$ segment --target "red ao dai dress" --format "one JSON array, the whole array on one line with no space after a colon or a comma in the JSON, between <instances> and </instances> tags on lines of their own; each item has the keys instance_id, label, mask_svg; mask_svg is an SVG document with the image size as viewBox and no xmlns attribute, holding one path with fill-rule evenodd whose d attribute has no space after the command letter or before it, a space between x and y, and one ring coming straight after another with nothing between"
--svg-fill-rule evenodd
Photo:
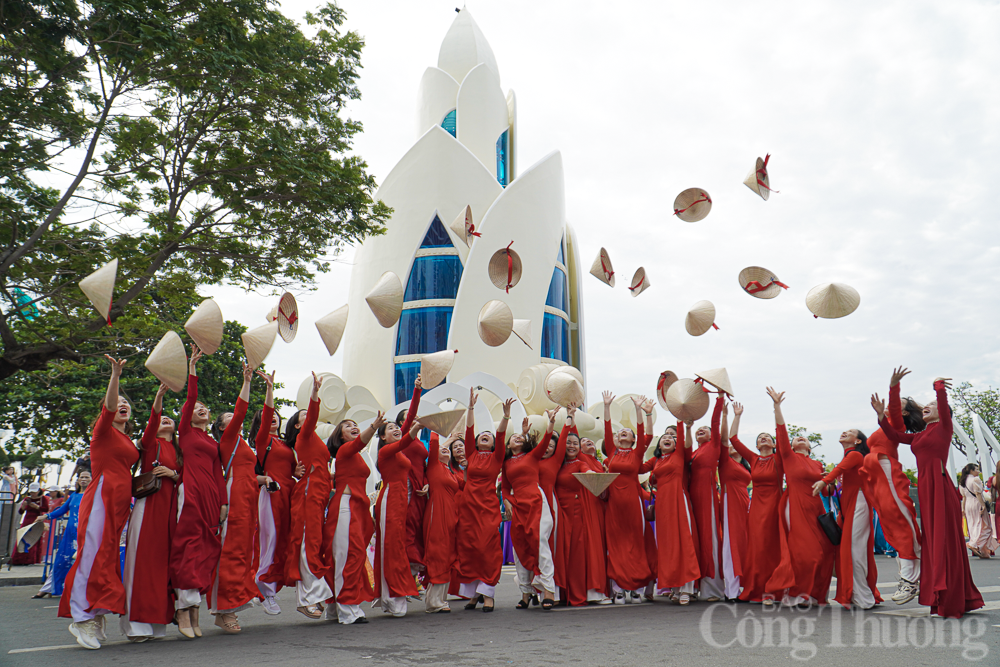
<instances>
[{"instance_id":1,"label":"red ao dai dress","mask_svg":"<svg viewBox=\"0 0 1000 667\"><path fill-rule=\"evenodd\" d=\"M578 456L575 460L564 462L558 471L555 489L560 515L554 558L554 580L559 589L560 595L570 606L582 606L588 603L587 589L594 588L599 590L603 587L604 567L600 568L599 574L591 571L591 563L588 557L589 525L585 518L586 496L593 495L580 484L574 474L588 472L588 464ZM603 567L603 552L601 562Z\"/></svg>"},{"instance_id":2,"label":"red ao dai dress","mask_svg":"<svg viewBox=\"0 0 1000 667\"><path fill-rule=\"evenodd\" d=\"M257 462L263 467L265 474L278 484L278 490L270 493L266 486L260 486L258 496L259 561L256 582L261 595L266 598L276 596L285 579L287 546L289 535L291 494L295 481L293 476L296 465L295 453L276 435L271 435L269 431L275 408L264 406L260 429L257 434L255 443Z\"/></svg>"},{"instance_id":3,"label":"red ao dai dress","mask_svg":"<svg viewBox=\"0 0 1000 667\"><path fill-rule=\"evenodd\" d=\"M721 599L724 595L724 586L721 559L721 523L719 515L720 504L716 484L716 476L721 446L720 433L721 412L723 405L723 398L721 394L716 403L711 422L711 436L709 442L698 447L691 457L689 487L689 493L699 540L698 554L701 577L699 588L702 597Z\"/></svg>"},{"instance_id":4,"label":"red ao dai dress","mask_svg":"<svg viewBox=\"0 0 1000 667\"><path fill-rule=\"evenodd\" d=\"M609 590L607 570L606 519L606 501L588 491L581 496L581 514L585 529L586 549L583 556L579 558L578 563L586 562L587 580L587 602L601 601L608 596ZM598 459L580 452L577 460L581 462L581 472L591 471L601 473L605 472L603 465Z\"/></svg>"},{"instance_id":5,"label":"red ao dai dress","mask_svg":"<svg viewBox=\"0 0 1000 667\"><path fill-rule=\"evenodd\" d=\"M166 625L171 623L174 615L173 592L170 587L169 572L171 544L177 521L177 492L174 480L169 477L162 477L160 489L151 495L136 500L129 521L123 579L129 611L119 619L121 632L128 637L164 637ZM141 441L141 473L151 472L158 464L182 474L173 441L157 437L162 412L152 411Z\"/></svg>"},{"instance_id":6,"label":"red ao dai dress","mask_svg":"<svg viewBox=\"0 0 1000 667\"><path fill-rule=\"evenodd\" d=\"M425 572L428 588L425 597L426 612L434 612L448 608L446 597L453 571L457 567L456 540L459 494L465 484L464 475L455 472L440 462L439 457L440 441L433 434L426 469L426 480L429 490L424 515L423 535Z\"/></svg>"},{"instance_id":7,"label":"red ao dai dress","mask_svg":"<svg viewBox=\"0 0 1000 667\"><path fill-rule=\"evenodd\" d=\"M428 450L420 439L414 439L411 443L402 453L409 460L411 465L408 477L408 500L406 522L406 536L407 554L412 570L419 571L424 570L425 548L423 529L424 517L427 501L426 497L415 493L427 484L426 469L428 458Z\"/></svg>"},{"instance_id":8,"label":"red ao dai dress","mask_svg":"<svg viewBox=\"0 0 1000 667\"><path fill-rule=\"evenodd\" d=\"M734 600L739 597L742 579L744 575L743 562L746 558L748 515L750 500L747 488L751 481L751 472L739 462L735 461L730 455L727 447L720 447L719 476L721 492L722 552L722 566L726 599Z\"/></svg>"},{"instance_id":9,"label":"red ao dai dress","mask_svg":"<svg viewBox=\"0 0 1000 667\"><path fill-rule=\"evenodd\" d=\"M496 585L500 577L503 558L499 530L500 516L496 491L496 480L501 471L504 461L506 434L505 429L495 434L494 451L478 451L473 427L467 427L465 437L467 448L466 484L459 501L457 542L459 594L468 599L480 594L489 597L494 597Z\"/></svg>"},{"instance_id":10,"label":"red ao dai dress","mask_svg":"<svg viewBox=\"0 0 1000 667\"><path fill-rule=\"evenodd\" d=\"M383 446L378 450L378 466L382 479L382 488L375 505L376 547L374 568L376 577L375 591L383 611L397 617L405 615L407 607L406 596L417 596L416 585L410 569L406 546L406 522L408 502L408 478L411 466L410 461L401 452L413 442L409 433L410 421L409 416L404 424L404 434L400 440Z\"/></svg>"},{"instance_id":11,"label":"red ao dai dress","mask_svg":"<svg viewBox=\"0 0 1000 667\"><path fill-rule=\"evenodd\" d=\"M607 574L616 590L633 591L643 589L654 576L650 568L646 551L645 532L649 527L645 519L638 478L645 450L641 445L645 439L644 424L639 424L635 447L629 450L615 447L610 421L605 421L605 434L604 447L610 454L608 461L608 472L620 473L608 489L608 499L605 526L608 552L607 559Z\"/></svg>"}]
</instances>

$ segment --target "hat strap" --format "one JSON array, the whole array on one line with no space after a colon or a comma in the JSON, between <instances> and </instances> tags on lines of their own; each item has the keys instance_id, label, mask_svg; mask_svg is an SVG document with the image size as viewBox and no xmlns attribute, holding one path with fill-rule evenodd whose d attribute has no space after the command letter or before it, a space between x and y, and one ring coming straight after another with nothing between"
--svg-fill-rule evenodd
<instances>
[{"instance_id":1,"label":"hat strap","mask_svg":"<svg viewBox=\"0 0 1000 667\"><path fill-rule=\"evenodd\" d=\"M761 180L761 176L766 177L767 175L767 164L770 156L767 154L764 160L762 167L755 172L760 175L757 178L757 184L770 192L780 193L780 191L774 190Z\"/></svg>"},{"instance_id":2,"label":"hat strap","mask_svg":"<svg viewBox=\"0 0 1000 667\"><path fill-rule=\"evenodd\" d=\"M289 316L289 314L285 314L283 310L279 307L279 313L283 316L288 320L288 324L290 327L295 325L298 318L297 313L293 311Z\"/></svg>"},{"instance_id":3,"label":"hat strap","mask_svg":"<svg viewBox=\"0 0 1000 667\"><path fill-rule=\"evenodd\" d=\"M711 393L711 390L705 387L704 384L704 380L700 377L694 380L694 382L700 386L702 390L706 393Z\"/></svg>"},{"instance_id":4,"label":"hat strap","mask_svg":"<svg viewBox=\"0 0 1000 667\"><path fill-rule=\"evenodd\" d=\"M481 237L481 233L476 232L474 224L470 222L467 226L467 235L475 237Z\"/></svg>"},{"instance_id":5,"label":"hat strap","mask_svg":"<svg viewBox=\"0 0 1000 667\"><path fill-rule=\"evenodd\" d=\"M763 285L758 281L749 281L744 289L750 294L755 294L768 288L773 284L788 290L788 286L772 278L770 283Z\"/></svg>"},{"instance_id":6,"label":"hat strap","mask_svg":"<svg viewBox=\"0 0 1000 667\"><path fill-rule=\"evenodd\" d=\"M510 249L513 243L513 240L508 245L506 249L508 266L507 279L506 292L507 294L512 286L513 261Z\"/></svg>"},{"instance_id":7,"label":"hat strap","mask_svg":"<svg viewBox=\"0 0 1000 667\"><path fill-rule=\"evenodd\" d=\"M107 324L109 328L112 327L111 310L113 306L113 297L109 305L107 320Z\"/></svg>"},{"instance_id":8,"label":"hat strap","mask_svg":"<svg viewBox=\"0 0 1000 667\"><path fill-rule=\"evenodd\" d=\"M611 277L613 277L615 272L609 269L605 263L603 253L600 258L601 260L601 265L607 279L610 280Z\"/></svg>"},{"instance_id":9,"label":"hat strap","mask_svg":"<svg viewBox=\"0 0 1000 667\"><path fill-rule=\"evenodd\" d=\"M694 201L685 208L683 209L674 209L674 215L677 215L686 211L694 206L699 203L704 202L712 203L712 201L708 195L704 192L701 191L702 199L698 199Z\"/></svg>"}]
</instances>

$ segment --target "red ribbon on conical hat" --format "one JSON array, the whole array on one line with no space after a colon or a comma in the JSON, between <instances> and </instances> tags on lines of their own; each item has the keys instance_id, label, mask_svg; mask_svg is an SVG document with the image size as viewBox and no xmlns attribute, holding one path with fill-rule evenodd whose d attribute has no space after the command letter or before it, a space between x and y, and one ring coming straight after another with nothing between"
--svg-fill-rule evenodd
<instances>
[{"instance_id":1,"label":"red ribbon on conical hat","mask_svg":"<svg viewBox=\"0 0 1000 667\"><path fill-rule=\"evenodd\" d=\"M701 194L703 198L694 201L685 208L683 209L674 209L674 215L677 215L686 211L694 206L699 203L704 202L712 203L712 201L706 193L702 192Z\"/></svg>"},{"instance_id":2,"label":"red ribbon on conical hat","mask_svg":"<svg viewBox=\"0 0 1000 667\"><path fill-rule=\"evenodd\" d=\"M772 278L771 282L766 285L762 285L759 281L754 280L747 283L745 290L750 294L756 294L756 293L767 289L772 284L773 284L788 290L788 286Z\"/></svg>"},{"instance_id":3,"label":"red ribbon on conical hat","mask_svg":"<svg viewBox=\"0 0 1000 667\"><path fill-rule=\"evenodd\" d=\"M112 322L110 314L111 313L111 309L113 306L113 298L112 300L109 304L109 307L107 319L107 325L112 328Z\"/></svg>"},{"instance_id":4,"label":"red ribbon on conical hat","mask_svg":"<svg viewBox=\"0 0 1000 667\"><path fill-rule=\"evenodd\" d=\"M279 306L279 313L283 316L288 320L288 326L294 326L294 325L298 318L297 313L293 312L291 315L285 314Z\"/></svg>"},{"instance_id":5,"label":"red ribbon on conical hat","mask_svg":"<svg viewBox=\"0 0 1000 667\"><path fill-rule=\"evenodd\" d=\"M606 277L609 281L614 274L614 271L609 270L605 262L603 253L601 253L601 261L602 269L606 275Z\"/></svg>"},{"instance_id":6,"label":"red ribbon on conical hat","mask_svg":"<svg viewBox=\"0 0 1000 667\"><path fill-rule=\"evenodd\" d=\"M712 326L714 329L719 330L719 328L713 321Z\"/></svg>"},{"instance_id":7,"label":"red ribbon on conical hat","mask_svg":"<svg viewBox=\"0 0 1000 667\"><path fill-rule=\"evenodd\" d=\"M642 280L636 285L634 286L630 286L629 289L630 291L634 291L637 289L641 288L642 286L645 282L645 275Z\"/></svg>"},{"instance_id":8,"label":"red ribbon on conical hat","mask_svg":"<svg viewBox=\"0 0 1000 667\"><path fill-rule=\"evenodd\" d=\"M506 292L508 295L511 287L512 277L513 261L510 249L513 243L512 240L506 249L507 252L508 270Z\"/></svg>"},{"instance_id":9,"label":"red ribbon on conical hat","mask_svg":"<svg viewBox=\"0 0 1000 667\"><path fill-rule=\"evenodd\" d=\"M666 372L660 374L657 384L657 391L659 392L662 388L665 383Z\"/></svg>"},{"instance_id":10,"label":"red ribbon on conical hat","mask_svg":"<svg viewBox=\"0 0 1000 667\"><path fill-rule=\"evenodd\" d=\"M705 393L711 393L711 391L704 386L704 381L702 378L698 378L693 381L697 384L698 384Z\"/></svg>"},{"instance_id":11,"label":"red ribbon on conical hat","mask_svg":"<svg viewBox=\"0 0 1000 667\"><path fill-rule=\"evenodd\" d=\"M767 173L766 170L768 161L770 156L767 153L764 160L764 163L760 169L756 170L756 173L764 175L766 177ZM761 180L762 179L758 176L757 180L757 184L771 192L780 193L780 191L774 190Z\"/></svg>"},{"instance_id":12,"label":"red ribbon on conical hat","mask_svg":"<svg viewBox=\"0 0 1000 667\"><path fill-rule=\"evenodd\" d=\"M474 224L468 223L467 227L467 231L468 235L475 237L481 237L481 233L476 232Z\"/></svg>"}]
</instances>

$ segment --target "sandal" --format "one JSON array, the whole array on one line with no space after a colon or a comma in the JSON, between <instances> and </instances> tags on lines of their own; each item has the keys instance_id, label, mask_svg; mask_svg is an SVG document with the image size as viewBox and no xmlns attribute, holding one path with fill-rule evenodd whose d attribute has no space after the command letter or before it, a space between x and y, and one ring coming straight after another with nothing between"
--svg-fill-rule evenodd
<instances>
[{"instance_id":1,"label":"sandal","mask_svg":"<svg viewBox=\"0 0 1000 667\"><path fill-rule=\"evenodd\" d=\"M554 599L546 598L541 601L541 606L543 610L547 611L551 610L554 606Z\"/></svg>"},{"instance_id":2,"label":"sandal","mask_svg":"<svg viewBox=\"0 0 1000 667\"><path fill-rule=\"evenodd\" d=\"M685 606L689 605L690 601L690 595L687 593L683 593L679 596L678 601L680 605Z\"/></svg>"},{"instance_id":3,"label":"sandal","mask_svg":"<svg viewBox=\"0 0 1000 667\"><path fill-rule=\"evenodd\" d=\"M224 614L217 614L215 618L215 625L222 629L226 634L237 634L241 632L241 628L238 624L236 615L233 613L228 613Z\"/></svg>"},{"instance_id":4,"label":"sandal","mask_svg":"<svg viewBox=\"0 0 1000 667\"><path fill-rule=\"evenodd\" d=\"M52 597L50 593L41 593L41 592L34 595L33 595L31 599L42 599Z\"/></svg>"},{"instance_id":5,"label":"sandal","mask_svg":"<svg viewBox=\"0 0 1000 667\"><path fill-rule=\"evenodd\" d=\"M307 617L311 619L316 620L321 618L323 612L319 610L318 606L314 604L314 605L303 606L297 607L297 611L298 611Z\"/></svg>"},{"instance_id":6,"label":"sandal","mask_svg":"<svg viewBox=\"0 0 1000 667\"><path fill-rule=\"evenodd\" d=\"M526 601L522 599L522 600L518 601L518 602L515 608L520 610L527 609L528 609L529 605Z\"/></svg>"},{"instance_id":7,"label":"sandal","mask_svg":"<svg viewBox=\"0 0 1000 667\"><path fill-rule=\"evenodd\" d=\"M539 604L539 598L537 594L534 594L530 595L530 603L534 606L538 606Z\"/></svg>"},{"instance_id":8,"label":"sandal","mask_svg":"<svg viewBox=\"0 0 1000 667\"><path fill-rule=\"evenodd\" d=\"M478 595L470 599L470 600L464 607L465 610L475 610L479 602L483 602L483 595Z\"/></svg>"}]
</instances>

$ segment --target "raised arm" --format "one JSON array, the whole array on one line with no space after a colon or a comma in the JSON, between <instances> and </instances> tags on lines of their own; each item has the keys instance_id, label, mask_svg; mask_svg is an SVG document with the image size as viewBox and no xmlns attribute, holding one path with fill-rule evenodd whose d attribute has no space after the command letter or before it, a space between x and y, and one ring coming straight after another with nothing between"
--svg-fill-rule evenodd
<instances>
[{"instance_id":1,"label":"raised arm","mask_svg":"<svg viewBox=\"0 0 1000 667\"><path fill-rule=\"evenodd\" d=\"M405 434L409 430L416 416L419 405L421 394L422 378L419 373L414 383L414 388L413 395L401 429Z\"/></svg>"},{"instance_id":2,"label":"raised arm","mask_svg":"<svg viewBox=\"0 0 1000 667\"><path fill-rule=\"evenodd\" d=\"M111 373L105 397L104 406L107 411L113 413L117 412L118 408L119 386L121 373L123 368L127 363L126 359L117 360L108 355L104 355L111 365Z\"/></svg>"},{"instance_id":3,"label":"raised arm","mask_svg":"<svg viewBox=\"0 0 1000 667\"><path fill-rule=\"evenodd\" d=\"M141 439L141 443L144 454L147 451L155 447L157 435L159 429L162 412L162 401L167 388L165 384L161 383L155 397L151 410L150 417Z\"/></svg>"},{"instance_id":4,"label":"raised arm","mask_svg":"<svg viewBox=\"0 0 1000 667\"><path fill-rule=\"evenodd\" d=\"M220 446L224 459L224 465L229 461L233 452L239 441L248 408L251 381L254 371L244 362L243 367L243 374L244 382L235 405L232 418L221 436Z\"/></svg>"},{"instance_id":5,"label":"raised arm","mask_svg":"<svg viewBox=\"0 0 1000 667\"><path fill-rule=\"evenodd\" d=\"M545 415L547 419L547 424L546 431L537 444L537 446L528 454L537 461L541 461L544 454L547 449L549 442L553 432L557 412L560 408L558 407L550 411L545 411Z\"/></svg>"},{"instance_id":6,"label":"raised arm","mask_svg":"<svg viewBox=\"0 0 1000 667\"><path fill-rule=\"evenodd\" d=\"M830 485L838 478L848 471L861 466L863 463L863 456L858 450L848 450L841 462L828 474L822 480L825 484Z\"/></svg>"},{"instance_id":7,"label":"raised arm","mask_svg":"<svg viewBox=\"0 0 1000 667\"><path fill-rule=\"evenodd\" d=\"M313 385L310 397L310 401L305 419L301 425L298 437L304 442L315 434L316 424L317 426L320 403L318 395L318 391L322 383L322 379L318 378L313 371Z\"/></svg>"},{"instance_id":8,"label":"raised arm","mask_svg":"<svg viewBox=\"0 0 1000 667\"><path fill-rule=\"evenodd\" d=\"M265 380L266 386L265 404L261 416L261 421L259 429L255 437L255 441L254 445L258 462L262 463L265 455L266 449L271 437L270 430L274 414L273 388L274 384L275 370L270 375L259 371L255 372Z\"/></svg>"},{"instance_id":9,"label":"raised arm","mask_svg":"<svg viewBox=\"0 0 1000 667\"><path fill-rule=\"evenodd\" d=\"M731 425L729 434L730 440L738 435L739 427L744 408L741 403L735 402L733 404L734 416Z\"/></svg>"},{"instance_id":10,"label":"raised arm","mask_svg":"<svg viewBox=\"0 0 1000 667\"><path fill-rule=\"evenodd\" d=\"M722 411L724 407L724 395L720 391L713 414L711 424L711 437L708 445L711 449L705 455L709 459L718 459L719 451L721 447L720 427Z\"/></svg>"},{"instance_id":11,"label":"raised arm","mask_svg":"<svg viewBox=\"0 0 1000 667\"><path fill-rule=\"evenodd\" d=\"M942 427L950 443L953 432L953 427L950 407L948 403L947 391L950 387L950 378L937 378L934 383L934 388L936 392L939 418Z\"/></svg>"},{"instance_id":12,"label":"raised arm","mask_svg":"<svg viewBox=\"0 0 1000 667\"><path fill-rule=\"evenodd\" d=\"M778 455L786 461L790 460L794 452L791 448L786 425L784 424L780 424L776 426L776 444Z\"/></svg>"},{"instance_id":13,"label":"raised arm","mask_svg":"<svg viewBox=\"0 0 1000 667\"><path fill-rule=\"evenodd\" d=\"M451 436L446 439L444 444L442 445L436 433L432 433L430 439L428 456L426 464L426 471L428 475L432 470L440 465L439 456L441 446L449 447L455 438Z\"/></svg>"},{"instance_id":14,"label":"raised arm","mask_svg":"<svg viewBox=\"0 0 1000 667\"><path fill-rule=\"evenodd\" d=\"M893 442L899 444L912 444L915 434L907 434L896 430L890 422L885 413L885 401L879 398L877 394L871 396L871 404L877 415L879 426L885 435Z\"/></svg>"},{"instance_id":15,"label":"raised arm","mask_svg":"<svg viewBox=\"0 0 1000 667\"><path fill-rule=\"evenodd\" d=\"M891 377L888 401L888 419L893 428L900 432L905 432L905 424L902 416L901 393L900 380L911 372L907 368L900 367L895 369Z\"/></svg>"}]
</instances>

